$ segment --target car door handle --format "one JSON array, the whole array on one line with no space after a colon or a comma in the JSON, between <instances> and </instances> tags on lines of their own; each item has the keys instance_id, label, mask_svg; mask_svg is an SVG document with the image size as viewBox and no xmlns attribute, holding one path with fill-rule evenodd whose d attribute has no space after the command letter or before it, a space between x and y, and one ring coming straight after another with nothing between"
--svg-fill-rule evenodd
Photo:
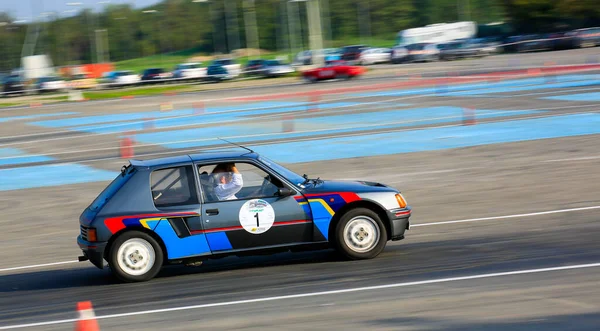
<instances>
[{"instance_id":1,"label":"car door handle","mask_svg":"<svg viewBox=\"0 0 600 331\"><path fill-rule=\"evenodd\" d=\"M206 209L206 214L209 215L217 215L219 214L219 210L217 209Z\"/></svg>"}]
</instances>

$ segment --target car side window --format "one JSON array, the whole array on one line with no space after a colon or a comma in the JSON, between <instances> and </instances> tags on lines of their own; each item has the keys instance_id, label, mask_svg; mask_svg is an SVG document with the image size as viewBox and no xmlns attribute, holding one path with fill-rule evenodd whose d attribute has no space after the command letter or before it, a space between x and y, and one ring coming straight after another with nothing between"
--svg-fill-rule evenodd
<instances>
[{"instance_id":1,"label":"car side window","mask_svg":"<svg viewBox=\"0 0 600 331\"><path fill-rule=\"evenodd\" d=\"M198 166L200 185L203 193L203 199L205 203L209 203L228 200L241 200L259 198L273 197L277 195L278 190L285 186L278 178L271 175L253 164L242 162L224 163ZM234 173L231 169L232 163L239 174Z\"/></svg>"},{"instance_id":2,"label":"car side window","mask_svg":"<svg viewBox=\"0 0 600 331\"><path fill-rule=\"evenodd\" d=\"M184 205L197 204L198 200L196 192L195 181L192 166L183 166L178 167L156 170L151 173L151 191L154 203L157 208Z\"/></svg>"}]
</instances>

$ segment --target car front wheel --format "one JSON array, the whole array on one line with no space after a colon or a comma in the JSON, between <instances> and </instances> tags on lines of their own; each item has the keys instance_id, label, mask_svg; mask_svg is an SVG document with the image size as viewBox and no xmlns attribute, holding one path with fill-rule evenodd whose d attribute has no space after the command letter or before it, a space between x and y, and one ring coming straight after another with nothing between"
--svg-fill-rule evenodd
<instances>
[{"instance_id":1,"label":"car front wheel","mask_svg":"<svg viewBox=\"0 0 600 331\"><path fill-rule=\"evenodd\" d=\"M342 216L336 227L335 236L335 244L338 251L347 258L355 260L364 259L370 259L375 257L381 253L385 247L387 240L387 234L386 229L380 218L376 213L369 209L363 208L357 208L349 211Z\"/></svg>"},{"instance_id":2,"label":"car front wheel","mask_svg":"<svg viewBox=\"0 0 600 331\"><path fill-rule=\"evenodd\" d=\"M150 280L157 275L163 265L163 253L161 248L157 241L149 235L145 233L137 231L130 231L122 234L115 240L111 247L109 255L109 263L111 270L116 277L122 281L129 282L138 282Z\"/></svg>"}]
</instances>

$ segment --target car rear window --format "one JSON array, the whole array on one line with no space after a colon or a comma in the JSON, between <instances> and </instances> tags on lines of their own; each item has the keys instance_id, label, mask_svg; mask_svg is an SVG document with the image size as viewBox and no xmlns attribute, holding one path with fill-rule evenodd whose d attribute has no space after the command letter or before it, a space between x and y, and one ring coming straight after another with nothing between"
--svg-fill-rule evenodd
<instances>
[{"instance_id":1,"label":"car rear window","mask_svg":"<svg viewBox=\"0 0 600 331\"><path fill-rule=\"evenodd\" d=\"M158 170L153 171L151 175L151 190L154 203L157 208L182 205L198 204L194 176L192 166L182 166Z\"/></svg>"},{"instance_id":2,"label":"car rear window","mask_svg":"<svg viewBox=\"0 0 600 331\"><path fill-rule=\"evenodd\" d=\"M99 211L116 193L133 175L135 172L135 168L130 166L123 169L121 173L105 188L91 204L88 208L92 211Z\"/></svg>"}]
</instances>

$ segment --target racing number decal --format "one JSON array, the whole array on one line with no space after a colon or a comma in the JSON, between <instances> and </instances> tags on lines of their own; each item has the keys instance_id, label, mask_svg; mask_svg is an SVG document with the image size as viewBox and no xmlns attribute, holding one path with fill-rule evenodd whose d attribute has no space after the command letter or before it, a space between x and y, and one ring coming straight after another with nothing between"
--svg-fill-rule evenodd
<instances>
[{"instance_id":1,"label":"racing number decal","mask_svg":"<svg viewBox=\"0 0 600 331\"><path fill-rule=\"evenodd\" d=\"M239 214L240 225L248 232L254 234L260 234L269 230L274 223L275 215L273 208L269 203L261 199L254 199L246 202L241 208Z\"/></svg>"}]
</instances>

